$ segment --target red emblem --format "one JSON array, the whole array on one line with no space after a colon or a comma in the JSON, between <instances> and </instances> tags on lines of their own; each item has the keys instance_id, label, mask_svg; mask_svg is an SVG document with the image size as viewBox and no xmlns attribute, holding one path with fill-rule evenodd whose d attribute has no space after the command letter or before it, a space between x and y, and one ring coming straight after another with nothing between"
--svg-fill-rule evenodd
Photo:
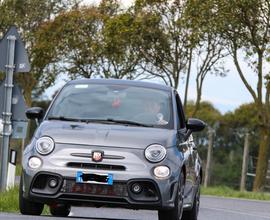
<instances>
[{"instance_id":1,"label":"red emblem","mask_svg":"<svg viewBox=\"0 0 270 220\"><path fill-rule=\"evenodd\" d=\"M94 162L98 162L102 161L103 157L103 152L98 151L94 151L93 153L92 151L92 159Z\"/></svg>"}]
</instances>

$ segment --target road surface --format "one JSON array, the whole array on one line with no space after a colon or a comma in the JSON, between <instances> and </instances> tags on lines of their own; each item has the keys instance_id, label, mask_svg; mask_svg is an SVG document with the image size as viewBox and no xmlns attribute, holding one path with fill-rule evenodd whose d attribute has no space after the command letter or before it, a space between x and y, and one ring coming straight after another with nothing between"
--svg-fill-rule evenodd
<instances>
[{"instance_id":1,"label":"road surface","mask_svg":"<svg viewBox=\"0 0 270 220\"><path fill-rule=\"evenodd\" d=\"M213 197L207 197L203 196L201 200L201 207L200 211L199 220L265 220L270 219L270 202L251 201L247 200L229 199ZM44 216L38 217L34 216L23 216L15 214L0 213L0 220L14 220L18 219L23 220L70 220L82 220L86 219L93 220L157 220L157 212L151 211L145 211L141 210L137 211L124 209L94 208L83 208L74 207L72 210L71 217L65 218L57 218L49 216Z\"/></svg>"}]
</instances>

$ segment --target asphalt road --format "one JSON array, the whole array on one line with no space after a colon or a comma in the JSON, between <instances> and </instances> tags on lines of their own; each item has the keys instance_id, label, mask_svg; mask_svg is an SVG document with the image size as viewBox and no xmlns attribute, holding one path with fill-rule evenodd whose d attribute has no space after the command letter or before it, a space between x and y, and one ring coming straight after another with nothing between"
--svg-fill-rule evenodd
<instances>
[{"instance_id":1,"label":"asphalt road","mask_svg":"<svg viewBox=\"0 0 270 220\"><path fill-rule=\"evenodd\" d=\"M202 197L201 202L201 209L200 211L199 220L261 220L270 219L270 202L251 201L247 200L229 199L220 198L212 197ZM30 216L23 216L14 214L0 213L0 220L14 220L18 219L27 220L65 220L69 219L76 220L82 220L86 219L93 220L157 220L157 212L151 211L144 211L140 210L138 211L123 209L117 209L101 208L97 209L93 208L81 208L74 207L72 210L71 217L67 218L56 218L49 216L34 217Z\"/></svg>"}]
</instances>

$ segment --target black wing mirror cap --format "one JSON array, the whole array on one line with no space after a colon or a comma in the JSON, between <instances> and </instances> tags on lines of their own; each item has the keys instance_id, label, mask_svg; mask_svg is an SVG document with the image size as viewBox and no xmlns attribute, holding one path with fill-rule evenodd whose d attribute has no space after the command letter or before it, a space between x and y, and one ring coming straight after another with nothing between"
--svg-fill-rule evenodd
<instances>
[{"instance_id":1,"label":"black wing mirror cap","mask_svg":"<svg viewBox=\"0 0 270 220\"><path fill-rule=\"evenodd\" d=\"M44 114L44 110L42 108L38 107L34 107L27 109L26 112L25 112L28 119L36 119L41 120L43 118Z\"/></svg>"},{"instance_id":2,"label":"black wing mirror cap","mask_svg":"<svg viewBox=\"0 0 270 220\"><path fill-rule=\"evenodd\" d=\"M206 123L199 119L193 118L189 118L191 119L188 119L186 126L188 127L186 128L192 132L198 132L204 130L204 129L207 125Z\"/></svg>"}]
</instances>

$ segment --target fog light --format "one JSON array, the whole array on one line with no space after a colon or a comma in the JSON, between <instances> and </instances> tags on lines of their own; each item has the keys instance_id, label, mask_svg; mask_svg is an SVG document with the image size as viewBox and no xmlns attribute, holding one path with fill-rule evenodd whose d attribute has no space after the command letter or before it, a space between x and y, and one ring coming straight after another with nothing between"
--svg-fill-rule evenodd
<instances>
[{"instance_id":1,"label":"fog light","mask_svg":"<svg viewBox=\"0 0 270 220\"><path fill-rule=\"evenodd\" d=\"M166 166L157 166L154 170L154 175L159 178L167 178L170 174L170 169Z\"/></svg>"},{"instance_id":2,"label":"fog light","mask_svg":"<svg viewBox=\"0 0 270 220\"><path fill-rule=\"evenodd\" d=\"M142 186L140 184L136 183L134 183L131 188L133 193L138 194L142 192Z\"/></svg>"},{"instance_id":3,"label":"fog light","mask_svg":"<svg viewBox=\"0 0 270 220\"><path fill-rule=\"evenodd\" d=\"M48 183L49 187L54 188L58 185L58 180L54 178L51 178Z\"/></svg>"},{"instance_id":4,"label":"fog light","mask_svg":"<svg viewBox=\"0 0 270 220\"><path fill-rule=\"evenodd\" d=\"M28 166L33 169L37 169L41 166L42 162L40 158L36 157L31 157L28 162Z\"/></svg>"}]
</instances>

